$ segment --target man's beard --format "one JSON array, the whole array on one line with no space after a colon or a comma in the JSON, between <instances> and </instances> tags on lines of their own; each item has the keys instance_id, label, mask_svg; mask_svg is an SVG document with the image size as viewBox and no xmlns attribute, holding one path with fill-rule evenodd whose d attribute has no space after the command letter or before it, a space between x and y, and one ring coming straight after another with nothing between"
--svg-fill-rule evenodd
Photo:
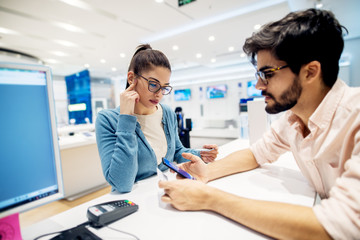
<instances>
[{"instance_id":1,"label":"man's beard","mask_svg":"<svg viewBox=\"0 0 360 240\"><path fill-rule=\"evenodd\" d=\"M274 102L276 102L271 107L268 103L265 108L266 112L270 114L274 114L291 109L292 107L296 105L299 98L301 94L302 90L298 77L295 77L293 81L293 82L292 86L288 89L280 96L280 100L278 101L277 101L272 94L265 91L262 91L262 95L271 97Z\"/></svg>"}]
</instances>

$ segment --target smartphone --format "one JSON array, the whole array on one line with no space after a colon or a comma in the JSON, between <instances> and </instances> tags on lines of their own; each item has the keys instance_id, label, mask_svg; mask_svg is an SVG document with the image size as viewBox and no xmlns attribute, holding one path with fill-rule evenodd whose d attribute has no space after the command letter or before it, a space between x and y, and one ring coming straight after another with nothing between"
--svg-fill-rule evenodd
<instances>
[{"instance_id":1,"label":"smartphone","mask_svg":"<svg viewBox=\"0 0 360 240\"><path fill-rule=\"evenodd\" d=\"M185 178L192 179L192 180L196 180L196 178L195 178L191 175L185 171L180 168L176 165L165 158L162 158L162 160L163 164L179 174Z\"/></svg>"},{"instance_id":2,"label":"smartphone","mask_svg":"<svg viewBox=\"0 0 360 240\"><path fill-rule=\"evenodd\" d=\"M207 149L203 148L201 149L197 149L195 150L206 152L214 150L214 148Z\"/></svg>"}]
</instances>

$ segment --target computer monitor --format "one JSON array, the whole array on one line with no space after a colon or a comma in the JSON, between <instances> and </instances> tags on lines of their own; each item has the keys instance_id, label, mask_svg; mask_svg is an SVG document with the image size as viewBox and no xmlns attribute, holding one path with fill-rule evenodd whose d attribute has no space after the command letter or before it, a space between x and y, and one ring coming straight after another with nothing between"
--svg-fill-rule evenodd
<instances>
[{"instance_id":1,"label":"computer monitor","mask_svg":"<svg viewBox=\"0 0 360 240\"><path fill-rule=\"evenodd\" d=\"M1 149L0 154L0 219L12 214L22 212L46 203L63 198L63 186L60 157L56 124L51 72L47 66L4 63L0 62L0 140Z\"/></svg>"},{"instance_id":2,"label":"computer monitor","mask_svg":"<svg viewBox=\"0 0 360 240\"><path fill-rule=\"evenodd\" d=\"M247 84L247 93L248 97L262 97L262 91L257 89L256 88L257 80L251 80L253 81L248 81Z\"/></svg>"}]
</instances>

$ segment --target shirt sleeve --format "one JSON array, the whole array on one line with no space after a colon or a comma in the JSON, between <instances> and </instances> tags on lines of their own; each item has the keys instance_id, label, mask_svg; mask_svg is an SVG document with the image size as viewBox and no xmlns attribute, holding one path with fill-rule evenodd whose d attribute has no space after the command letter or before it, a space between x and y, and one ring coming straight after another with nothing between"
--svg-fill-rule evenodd
<instances>
[{"instance_id":1,"label":"shirt sleeve","mask_svg":"<svg viewBox=\"0 0 360 240\"><path fill-rule=\"evenodd\" d=\"M343 174L337 179L335 184L331 189L329 193L329 198L322 200L320 204L314 206L313 211L320 222L329 234L335 239L360 239L360 131L358 131L355 137L354 151L351 154L351 158L346 161Z\"/></svg>"},{"instance_id":2,"label":"shirt sleeve","mask_svg":"<svg viewBox=\"0 0 360 240\"><path fill-rule=\"evenodd\" d=\"M99 112L95 125L97 144L101 161L103 171L105 178L109 183L112 186L119 192L130 192L135 181L136 175L138 168L137 153L138 155L138 145L135 132L136 126L136 117L131 115L118 115L118 121L112 120L113 116L109 116L105 113Z\"/></svg>"},{"instance_id":3,"label":"shirt sleeve","mask_svg":"<svg viewBox=\"0 0 360 240\"><path fill-rule=\"evenodd\" d=\"M259 165L262 165L266 163L271 163L276 161L281 155L287 151L290 151L290 146L287 142L286 136L289 129L289 124L287 120L287 115L285 114L277 120L272 124L270 129L265 133L264 133L263 137L250 146L250 149L254 155L256 160Z\"/></svg>"}]
</instances>

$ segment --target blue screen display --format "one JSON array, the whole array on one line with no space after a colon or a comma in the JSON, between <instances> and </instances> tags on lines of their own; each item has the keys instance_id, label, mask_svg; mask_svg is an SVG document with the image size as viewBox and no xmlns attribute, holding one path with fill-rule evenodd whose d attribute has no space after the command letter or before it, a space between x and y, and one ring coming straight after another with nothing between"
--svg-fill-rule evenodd
<instances>
[{"instance_id":1,"label":"blue screen display","mask_svg":"<svg viewBox=\"0 0 360 240\"><path fill-rule=\"evenodd\" d=\"M175 101L187 101L191 99L191 90L189 89L179 89L181 90L176 90L174 91Z\"/></svg>"},{"instance_id":2,"label":"blue screen display","mask_svg":"<svg viewBox=\"0 0 360 240\"><path fill-rule=\"evenodd\" d=\"M13 206L19 205L23 202L32 201L58 192L58 186L55 163L51 122L45 73L40 71L35 71L7 69L0 69L0 107L1 111L0 128L1 135L0 140L1 151L0 152L0 187L1 191L0 198L0 211Z\"/></svg>"},{"instance_id":3,"label":"blue screen display","mask_svg":"<svg viewBox=\"0 0 360 240\"><path fill-rule=\"evenodd\" d=\"M92 123L92 114L91 99L90 78L90 74L88 70L85 70L78 73L71 75L65 77L67 89L68 103L69 123L71 123L71 119L73 119L75 124Z\"/></svg>"},{"instance_id":4,"label":"blue screen display","mask_svg":"<svg viewBox=\"0 0 360 240\"><path fill-rule=\"evenodd\" d=\"M261 92L262 91L255 88L257 81L258 80L251 80L253 81L248 81L247 84L247 93L248 97L258 97L262 96Z\"/></svg>"},{"instance_id":5,"label":"blue screen display","mask_svg":"<svg viewBox=\"0 0 360 240\"><path fill-rule=\"evenodd\" d=\"M223 84L219 84L221 85L208 86L206 92L206 94L207 98L211 99L218 98L224 98L226 96L227 90L227 85Z\"/></svg>"}]
</instances>

